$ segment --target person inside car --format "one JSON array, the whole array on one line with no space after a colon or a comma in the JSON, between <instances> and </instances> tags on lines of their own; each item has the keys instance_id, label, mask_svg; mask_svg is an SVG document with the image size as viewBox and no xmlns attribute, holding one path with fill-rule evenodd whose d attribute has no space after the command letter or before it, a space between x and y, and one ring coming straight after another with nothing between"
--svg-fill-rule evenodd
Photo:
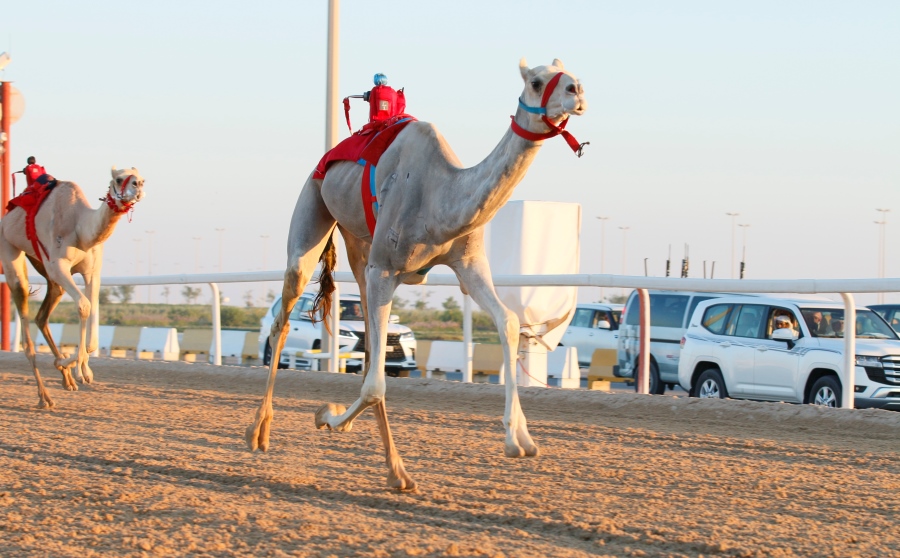
<instances>
[{"instance_id":1,"label":"person inside car","mask_svg":"<svg viewBox=\"0 0 900 558\"><path fill-rule=\"evenodd\" d=\"M780 329L789 329L793 331L792 320L787 315L781 314L777 314L774 319L773 327L773 331Z\"/></svg>"},{"instance_id":2,"label":"person inside car","mask_svg":"<svg viewBox=\"0 0 900 558\"><path fill-rule=\"evenodd\" d=\"M839 318L833 318L831 321L831 327L835 337L843 337L843 320Z\"/></svg>"},{"instance_id":3,"label":"person inside car","mask_svg":"<svg viewBox=\"0 0 900 558\"><path fill-rule=\"evenodd\" d=\"M815 337L823 332L822 315L821 311L816 311L806 316L807 324L812 336Z\"/></svg>"}]
</instances>

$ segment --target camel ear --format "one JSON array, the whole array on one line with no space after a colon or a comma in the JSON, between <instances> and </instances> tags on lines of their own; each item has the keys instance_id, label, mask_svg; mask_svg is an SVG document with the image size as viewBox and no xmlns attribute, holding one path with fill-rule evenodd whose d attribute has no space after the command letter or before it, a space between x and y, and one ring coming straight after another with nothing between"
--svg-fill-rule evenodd
<instances>
[{"instance_id":1,"label":"camel ear","mask_svg":"<svg viewBox=\"0 0 900 558\"><path fill-rule=\"evenodd\" d=\"M528 77L530 70L528 66L525 58L524 57L520 59L519 67L522 77L524 81L528 82Z\"/></svg>"},{"instance_id":2,"label":"camel ear","mask_svg":"<svg viewBox=\"0 0 900 558\"><path fill-rule=\"evenodd\" d=\"M556 58L553 61L552 65L556 67L561 70L564 70L564 65L562 61Z\"/></svg>"},{"instance_id":3,"label":"camel ear","mask_svg":"<svg viewBox=\"0 0 900 558\"><path fill-rule=\"evenodd\" d=\"M113 178L117 177L116 176L116 172L117 170L115 165L113 165L111 169L111 173Z\"/></svg>"}]
</instances>

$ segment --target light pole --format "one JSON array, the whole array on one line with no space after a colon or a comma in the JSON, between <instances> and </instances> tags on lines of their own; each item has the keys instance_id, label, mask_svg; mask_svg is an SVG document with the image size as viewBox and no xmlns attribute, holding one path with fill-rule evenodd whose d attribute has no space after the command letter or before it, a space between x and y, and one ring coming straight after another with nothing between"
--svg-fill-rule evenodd
<instances>
[{"instance_id":1,"label":"light pole","mask_svg":"<svg viewBox=\"0 0 900 558\"><path fill-rule=\"evenodd\" d=\"M263 242L262 261L262 271L265 271L267 266L267 247L269 235L259 235ZM262 285L262 292L261 299L265 304L265 295L266 285L264 282Z\"/></svg>"},{"instance_id":2,"label":"light pole","mask_svg":"<svg viewBox=\"0 0 900 558\"><path fill-rule=\"evenodd\" d=\"M622 231L623 235L622 262L622 276L626 275L626 262L627 240L627 232L630 227L628 226L619 226L618 228ZM624 294L624 290L623 288L622 294Z\"/></svg>"},{"instance_id":3,"label":"light pole","mask_svg":"<svg viewBox=\"0 0 900 558\"><path fill-rule=\"evenodd\" d=\"M148 275L152 275L153 258L153 254L152 250L153 246L153 236L156 232L153 230L149 230L144 232L148 235ZM152 302L151 289L151 285L147 285L147 301L148 303Z\"/></svg>"},{"instance_id":4,"label":"light pole","mask_svg":"<svg viewBox=\"0 0 900 558\"><path fill-rule=\"evenodd\" d=\"M597 219L601 221L601 252L600 256L601 270L600 268L601 274L605 274L605 224L609 217L607 216L597 216ZM603 302L603 289L601 286L600 291L600 301Z\"/></svg>"},{"instance_id":5,"label":"light pole","mask_svg":"<svg viewBox=\"0 0 900 558\"><path fill-rule=\"evenodd\" d=\"M223 238L223 234L226 228L216 228L218 235L218 270L221 274L222 270L222 256Z\"/></svg>"},{"instance_id":6,"label":"light pole","mask_svg":"<svg viewBox=\"0 0 900 558\"><path fill-rule=\"evenodd\" d=\"M749 228L751 224L737 224L742 230L742 255L741 259L740 268L739 278L742 279L744 278L744 274L746 262L746 234L747 228Z\"/></svg>"},{"instance_id":7,"label":"light pole","mask_svg":"<svg viewBox=\"0 0 900 558\"><path fill-rule=\"evenodd\" d=\"M135 258L135 276L139 276L140 274L141 263L140 256L142 238L134 238L132 239L136 244L136 249L134 250ZM136 297L135 295L135 302L137 302Z\"/></svg>"},{"instance_id":8,"label":"light pole","mask_svg":"<svg viewBox=\"0 0 900 558\"><path fill-rule=\"evenodd\" d=\"M198 273L199 267L199 244L203 237L192 237L195 242L195 258L194 273Z\"/></svg>"},{"instance_id":9,"label":"light pole","mask_svg":"<svg viewBox=\"0 0 900 558\"><path fill-rule=\"evenodd\" d=\"M874 222L879 225L880 230L879 243L879 278L884 278L886 275L886 264L885 260L886 242L886 226L887 222L886 217L890 209L882 208L878 208L875 210L881 213L881 219ZM878 292L878 303L881 304L884 302L884 292Z\"/></svg>"},{"instance_id":10,"label":"light pole","mask_svg":"<svg viewBox=\"0 0 900 558\"><path fill-rule=\"evenodd\" d=\"M734 279L735 277L735 218L741 214L734 212L726 212L726 215L732 217L732 224L731 247L731 278Z\"/></svg>"}]
</instances>

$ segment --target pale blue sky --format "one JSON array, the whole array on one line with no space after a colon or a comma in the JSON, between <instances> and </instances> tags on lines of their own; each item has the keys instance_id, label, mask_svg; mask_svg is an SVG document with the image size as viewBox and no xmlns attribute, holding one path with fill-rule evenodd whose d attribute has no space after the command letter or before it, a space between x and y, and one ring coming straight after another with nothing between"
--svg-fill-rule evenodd
<instances>
[{"instance_id":1,"label":"pale blue sky","mask_svg":"<svg viewBox=\"0 0 900 558\"><path fill-rule=\"evenodd\" d=\"M458 1L454 3L344 0L341 4L340 96L367 91L373 72L386 72L393 86L407 88L408 112L437 125L466 165L476 164L504 134L522 86L517 65L523 55L534 66L559 58L583 81L591 108L568 127L579 140L592 142L583 158L576 159L561 140L548 141L513 198L581 203L583 209L581 272L600 272L600 215L607 216L605 271L622 273L622 226L628 226L626 272L640 275L647 257L651 275L662 275L669 244L677 270L686 243L690 245L692 276L702 276L703 261L716 261L716 277L730 277L731 221L726 212L740 212L737 223L747 223L748 278L873 277L877 275L877 207L894 209L888 216L887 274L897 276L900 266L891 255L900 247L900 4L893 2L594 2ZM264 235L268 235L266 268L282 268L289 217L301 186L323 152L327 2L58 2L7 2L0 25L0 48L14 57L0 79L11 80L26 98L26 113L12 128L14 169L33 153L57 178L77 181L92 199L104 193L110 165L138 167L146 180L147 198L135 210L133 223L122 222L107 244L106 275L147 273L151 229L154 274L218 270L218 228L224 228L223 271L259 270L263 267ZM225 294L238 303L247 286L225 286ZM354 125L363 124L364 108L359 101L352 111ZM597 290L582 290L580 300L596 300ZM429 301L436 306L446 295L440 289Z\"/></svg>"}]
</instances>

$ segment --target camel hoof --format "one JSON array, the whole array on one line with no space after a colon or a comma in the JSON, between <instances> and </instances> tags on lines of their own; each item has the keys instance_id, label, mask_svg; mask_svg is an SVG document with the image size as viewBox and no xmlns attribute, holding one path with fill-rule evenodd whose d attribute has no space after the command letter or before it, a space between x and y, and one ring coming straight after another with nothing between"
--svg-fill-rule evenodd
<instances>
[{"instance_id":1,"label":"camel hoof","mask_svg":"<svg viewBox=\"0 0 900 558\"><path fill-rule=\"evenodd\" d=\"M263 424L261 423L250 424L245 431L245 441L250 451L253 452L258 449L263 452L266 452L269 446L267 430L262 428Z\"/></svg>"},{"instance_id":2,"label":"camel hoof","mask_svg":"<svg viewBox=\"0 0 900 558\"><path fill-rule=\"evenodd\" d=\"M403 476L390 473L387 480L388 487L400 491L414 491L417 487L416 482L408 475L403 472Z\"/></svg>"},{"instance_id":3,"label":"camel hoof","mask_svg":"<svg viewBox=\"0 0 900 558\"><path fill-rule=\"evenodd\" d=\"M42 398L36 408L43 409L51 409L55 407L55 402L47 396L46 398Z\"/></svg>"},{"instance_id":4,"label":"camel hoof","mask_svg":"<svg viewBox=\"0 0 900 558\"><path fill-rule=\"evenodd\" d=\"M527 454L524 449L517 445L512 445L506 444L504 452L505 456L511 458L519 458L523 457Z\"/></svg>"},{"instance_id":5,"label":"camel hoof","mask_svg":"<svg viewBox=\"0 0 900 558\"><path fill-rule=\"evenodd\" d=\"M315 414L315 425L318 430L327 427L330 431L332 428L328 421L330 418L341 415L346 412L346 408L343 405L331 403L327 403L319 408ZM352 428L352 421L340 426L334 428L334 430L341 431L350 431Z\"/></svg>"}]
</instances>

